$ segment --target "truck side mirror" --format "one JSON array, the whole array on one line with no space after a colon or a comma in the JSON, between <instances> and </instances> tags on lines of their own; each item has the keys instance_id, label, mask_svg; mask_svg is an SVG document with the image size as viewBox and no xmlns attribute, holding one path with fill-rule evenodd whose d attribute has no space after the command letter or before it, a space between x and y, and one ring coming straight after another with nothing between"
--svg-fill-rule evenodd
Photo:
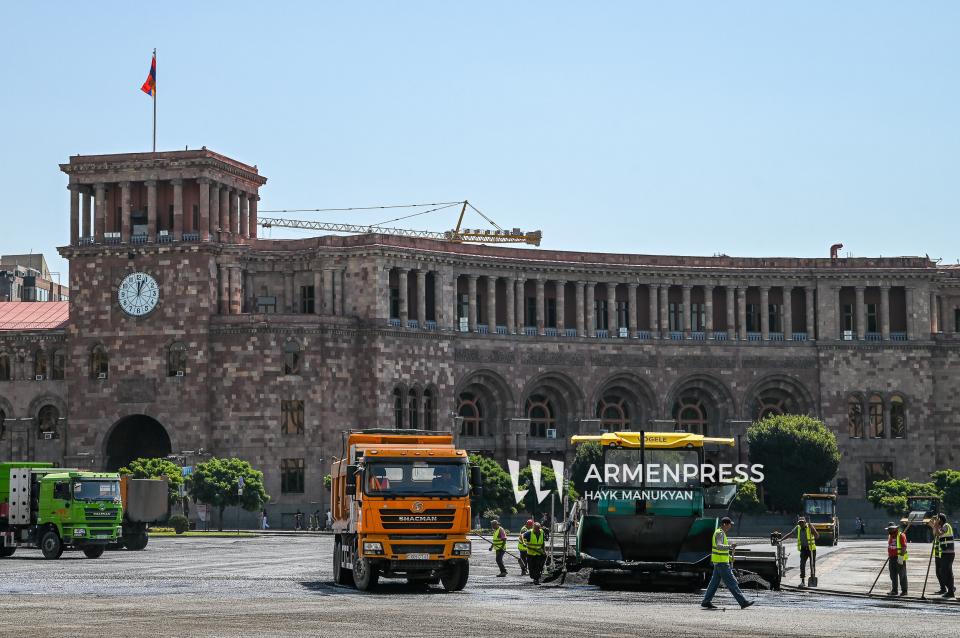
<instances>
[{"instance_id":1,"label":"truck side mirror","mask_svg":"<svg viewBox=\"0 0 960 638\"><path fill-rule=\"evenodd\" d=\"M477 497L481 495L483 490L481 470L480 466L473 465L470 469L471 495Z\"/></svg>"},{"instance_id":2,"label":"truck side mirror","mask_svg":"<svg viewBox=\"0 0 960 638\"><path fill-rule=\"evenodd\" d=\"M356 476L358 472L358 466L354 465L348 465L346 473L346 483L345 488L346 494L352 496L356 495Z\"/></svg>"}]
</instances>

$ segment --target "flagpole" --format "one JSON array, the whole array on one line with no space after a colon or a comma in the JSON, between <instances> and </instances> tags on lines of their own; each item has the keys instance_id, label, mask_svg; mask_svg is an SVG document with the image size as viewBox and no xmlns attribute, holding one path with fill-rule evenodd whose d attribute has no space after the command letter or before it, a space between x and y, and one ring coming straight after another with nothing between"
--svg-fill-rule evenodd
<instances>
[{"instance_id":1,"label":"flagpole","mask_svg":"<svg viewBox=\"0 0 960 638\"><path fill-rule=\"evenodd\" d=\"M156 131L157 109L156 102L157 104L157 95L156 78L154 79L153 96L153 152L156 153ZM156 47L153 52L154 65L156 61Z\"/></svg>"}]
</instances>

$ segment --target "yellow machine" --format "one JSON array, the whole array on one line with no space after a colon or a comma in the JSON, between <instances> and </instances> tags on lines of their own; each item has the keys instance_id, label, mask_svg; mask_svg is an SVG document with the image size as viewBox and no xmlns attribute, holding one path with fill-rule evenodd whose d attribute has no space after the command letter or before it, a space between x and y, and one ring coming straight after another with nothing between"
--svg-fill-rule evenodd
<instances>
[{"instance_id":1,"label":"yellow machine","mask_svg":"<svg viewBox=\"0 0 960 638\"><path fill-rule=\"evenodd\" d=\"M817 545L834 545L838 544L840 527L837 514L836 495L832 494L803 494L801 498L803 515L806 519L818 532Z\"/></svg>"}]
</instances>

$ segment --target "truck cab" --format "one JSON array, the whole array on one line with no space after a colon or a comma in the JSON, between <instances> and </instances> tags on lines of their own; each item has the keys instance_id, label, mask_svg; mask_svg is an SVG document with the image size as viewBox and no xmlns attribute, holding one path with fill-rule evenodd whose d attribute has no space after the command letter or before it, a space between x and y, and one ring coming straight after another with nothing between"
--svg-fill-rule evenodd
<instances>
[{"instance_id":1,"label":"truck cab","mask_svg":"<svg viewBox=\"0 0 960 638\"><path fill-rule=\"evenodd\" d=\"M471 544L466 537L471 525L470 496L479 492L479 472L471 472L466 451L455 449L451 433L385 429L346 433L344 458L333 464L331 490L333 529L336 533L333 564L336 583L372 590L380 578L401 578L426 584L441 582L448 591L461 590L468 580Z\"/></svg>"},{"instance_id":2,"label":"truck cab","mask_svg":"<svg viewBox=\"0 0 960 638\"><path fill-rule=\"evenodd\" d=\"M819 535L817 541L817 545L837 545L839 538L839 520L837 516L836 501L836 494L803 494L801 498L803 515L810 524L815 528Z\"/></svg>"}]
</instances>

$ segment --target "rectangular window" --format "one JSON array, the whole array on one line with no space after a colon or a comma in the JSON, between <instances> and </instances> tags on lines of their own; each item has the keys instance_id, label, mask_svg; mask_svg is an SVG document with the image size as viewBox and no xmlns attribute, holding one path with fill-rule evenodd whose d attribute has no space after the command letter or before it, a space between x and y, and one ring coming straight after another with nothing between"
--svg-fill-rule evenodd
<instances>
[{"instance_id":1,"label":"rectangular window","mask_svg":"<svg viewBox=\"0 0 960 638\"><path fill-rule=\"evenodd\" d=\"M546 299L547 310L546 327L557 328L557 300L553 298Z\"/></svg>"},{"instance_id":2,"label":"rectangular window","mask_svg":"<svg viewBox=\"0 0 960 638\"><path fill-rule=\"evenodd\" d=\"M598 330L608 330L608 320L607 305L605 300L594 299L595 327Z\"/></svg>"},{"instance_id":3,"label":"rectangular window","mask_svg":"<svg viewBox=\"0 0 960 638\"><path fill-rule=\"evenodd\" d=\"M892 479L894 470L892 462L865 462L865 495L871 490L874 484L879 481L884 481Z\"/></svg>"},{"instance_id":4,"label":"rectangular window","mask_svg":"<svg viewBox=\"0 0 960 638\"><path fill-rule=\"evenodd\" d=\"M395 319L399 319L400 314L399 311L399 288L390 288L390 318Z\"/></svg>"},{"instance_id":5,"label":"rectangular window","mask_svg":"<svg viewBox=\"0 0 960 638\"><path fill-rule=\"evenodd\" d=\"M269 314L276 313L277 302L275 296L260 295L256 299L257 312L263 314Z\"/></svg>"},{"instance_id":6,"label":"rectangular window","mask_svg":"<svg viewBox=\"0 0 960 638\"><path fill-rule=\"evenodd\" d=\"M458 319L466 319L469 315L469 297L466 293L459 296L459 302L457 307L458 313ZM398 315L399 317L399 310Z\"/></svg>"},{"instance_id":7,"label":"rectangular window","mask_svg":"<svg viewBox=\"0 0 960 638\"><path fill-rule=\"evenodd\" d=\"M758 304L746 304L746 328L747 332L761 332L760 321L760 310Z\"/></svg>"},{"instance_id":8,"label":"rectangular window","mask_svg":"<svg viewBox=\"0 0 960 638\"><path fill-rule=\"evenodd\" d=\"M668 307L668 324L669 330L675 332L683 330L682 323L683 304L670 303Z\"/></svg>"},{"instance_id":9,"label":"rectangular window","mask_svg":"<svg viewBox=\"0 0 960 638\"><path fill-rule=\"evenodd\" d=\"M536 297L532 296L526 298L526 326L536 326L537 322L537 314L538 316L537 308Z\"/></svg>"},{"instance_id":10,"label":"rectangular window","mask_svg":"<svg viewBox=\"0 0 960 638\"><path fill-rule=\"evenodd\" d=\"M877 304L866 304L866 319L867 325L866 329L868 333L875 333L880 332L878 317L878 309Z\"/></svg>"},{"instance_id":11,"label":"rectangular window","mask_svg":"<svg viewBox=\"0 0 960 638\"><path fill-rule=\"evenodd\" d=\"M301 400L281 400L281 430L283 435L304 435L304 402Z\"/></svg>"},{"instance_id":12,"label":"rectangular window","mask_svg":"<svg viewBox=\"0 0 960 638\"><path fill-rule=\"evenodd\" d=\"M174 205L170 204L168 208L168 224L167 229L172 231L174 226Z\"/></svg>"},{"instance_id":13,"label":"rectangular window","mask_svg":"<svg viewBox=\"0 0 960 638\"><path fill-rule=\"evenodd\" d=\"M114 223L114 232L120 232L122 223L122 207L118 206L116 209L116 213Z\"/></svg>"},{"instance_id":14,"label":"rectangular window","mask_svg":"<svg viewBox=\"0 0 960 638\"><path fill-rule=\"evenodd\" d=\"M769 304L768 313L769 328L770 332L783 332L782 319L782 305L776 304Z\"/></svg>"},{"instance_id":15,"label":"rectangular window","mask_svg":"<svg viewBox=\"0 0 960 638\"><path fill-rule=\"evenodd\" d=\"M616 302L617 318L616 328L628 328L628 302L620 302Z\"/></svg>"},{"instance_id":16,"label":"rectangular window","mask_svg":"<svg viewBox=\"0 0 960 638\"><path fill-rule=\"evenodd\" d=\"M315 311L315 290L313 285L300 286L300 291L301 307L300 312L304 314L313 314Z\"/></svg>"},{"instance_id":17,"label":"rectangular window","mask_svg":"<svg viewBox=\"0 0 960 638\"><path fill-rule=\"evenodd\" d=\"M200 228L199 204L193 204L193 221L192 228L195 232L199 232Z\"/></svg>"},{"instance_id":18,"label":"rectangular window","mask_svg":"<svg viewBox=\"0 0 960 638\"><path fill-rule=\"evenodd\" d=\"M303 458L295 459L281 459L281 493L303 493L305 482L305 463Z\"/></svg>"},{"instance_id":19,"label":"rectangular window","mask_svg":"<svg viewBox=\"0 0 960 638\"><path fill-rule=\"evenodd\" d=\"M855 323L854 304L844 304L842 307L842 325L844 331L855 331L856 328Z\"/></svg>"},{"instance_id":20,"label":"rectangular window","mask_svg":"<svg viewBox=\"0 0 960 638\"><path fill-rule=\"evenodd\" d=\"M960 333L960 308L954 309L954 314L955 332Z\"/></svg>"},{"instance_id":21,"label":"rectangular window","mask_svg":"<svg viewBox=\"0 0 960 638\"><path fill-rule=\"evenodd\" d=\"M692 303L691 306L691 327L692 331L699 332L705 330L705 320L706 316L705 309L705 304Z\"/></svg>"}]
</instances>

